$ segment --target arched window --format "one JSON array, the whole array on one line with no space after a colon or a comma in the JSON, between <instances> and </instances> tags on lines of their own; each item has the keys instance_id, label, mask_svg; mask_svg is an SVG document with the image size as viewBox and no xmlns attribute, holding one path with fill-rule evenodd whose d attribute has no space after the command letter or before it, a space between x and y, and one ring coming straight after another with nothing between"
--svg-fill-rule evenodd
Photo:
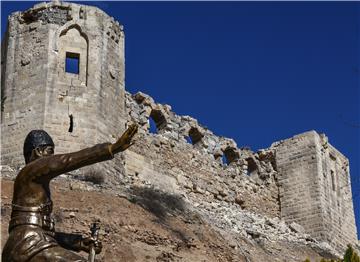
<instances>
[{"instance_id":1,"label":"arched window","mask_svg":"<svg viewBox=\"0 0 360 262\"><path fill-rule=\"evenodd\" d=\"M194 145L201 141L201 140L203 136L202 132L201 134L200 131L195 127L191 127L188 134L189 134L187 138L187 141Z\"/></svg>"},{"instance_id":2,"label":"arched window","mask_svg":"<svg viewBox=\"0 0 360 262\"><path fill-rule=\"evenodd\" d=\"M157 109L153 109L150 114L149 121L149 131L152 133L156 133L165 127L167 123L165 118L163 114L160 110ZM154 125L155 123L155 128L153 127Z\"/></svg>"},{"instance_id":3,"label":"arched window","mask_svg":"<svg viewBox=\"0 0 360 262\"><path fill-rule=\"evenodd\" d=\"M85 85L87 84L88 57L88 40L86 35L84 34L79 26L75 24L76 25L72 25L61 32L59 38L59 66L58 73L60 77L60 81L66 82L72 84L74 79Z\"/></svg>"},{"instance_id":4,"label":"arched window","mask_svg":"<svg viewBox=\"0 0 360 262\"><path fill-rule=\"evenodd\" d=\"M229 147L224 150L224 155L227 166L228 165L233 162L239 159L239 154L235 148L234 148Z\"/></svg>"}]
</instances>

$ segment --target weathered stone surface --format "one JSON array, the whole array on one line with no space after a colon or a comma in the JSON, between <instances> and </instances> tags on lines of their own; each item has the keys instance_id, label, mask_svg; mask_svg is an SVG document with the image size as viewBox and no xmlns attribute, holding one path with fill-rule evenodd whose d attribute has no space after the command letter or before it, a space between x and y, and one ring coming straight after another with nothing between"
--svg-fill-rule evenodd
<instances>
[{"instance_id":1,"label":"weathered stone surface","mask_svg":"<svg viewBox=\"0 0 360 262\"><path fill-rule=\"evenodd\" d=\"M179 117L161 105L155 104L154 100L147 95L141 94L134 95L138 98L133 100L131 95L127 93L127 108L135 120L143 120L141 116L143 112L151 112L153 107L164 113L167 125L167 133L175 135L167 135L158 130L157 134L146 135L149 131L148 126L144 125L144 131L141 136L142 143L132 149L152 161L154 170L174 169L179 170L185 175L183 180L189 180L192 186L188 186L189 182L182 181L188 199L196 205L198 209L204 208L208 211L217 209L215 202L219 202L219 206L229 203L236 203L235 209L251 210L257 213L274 217L279 217L284 220L279 223L280 231L286 234L290 232L307 233L321 241L326 241L340 252L345 248L347 243L354 243L357 239L348 173L348 160L329 144L324 136L320 135L313 131L305 133L283 141L274 143L270 148L252 152L247 148L239 149L233 140L214 135L211 131L204 128L194 119L188 116ZM194 145L186 138L189 134L190 127L200 131L202 135L199 141ZM145 145L149 144L158 144L164 136L174 143L174 147L159 145L159 151ZM325 236L328 234L325 228L332 224L338 235L333 240ZM324 215L331 211L339 217L324 221ZM346 221L351 223L342 226L342 231L337 229L339 224L335 221ZM224 164L221 160L222 155L228 158ZM317 180L323 177L327 177L322 183ZM284 224L285 221L290 224L290 228ZM322 197L330 193L329 198ZM225 154L229 149L232 153ZM132 162L130 158L125 163ZM328 168L324 173L323 168ZM144 101L152 101L145 104ZM331 172L331 164L334 170ZM204 188L208 194L204 194ZM148 119L152 117L149 113Z\"/></svg>"},{"instance_id":2,"label":"weathered stone surface","mask_svg":"<svg viewBox=\"0 0 360 262\"><path fill-rule=\"evenodd\" d=\"M9 18L7 34L2 43L2 72L1 95L6 97L1 114L2 143L1 152L1 162L19 169L24 163L22 155L22 144L27 133L33 129L46 129L54 139L57 153L65 153L80 149L92 144L112 140L125 129L124 65L124 37L121 26L101 10L95 7L62 2L58 1L38 4L26 11L13 13ZM79 74L70 73L65 71L66 58L70 55L78 58L79 68ZM116 158L115 162L99 164L103 169L105 173L115 173L117 169L121 169L121 158ZM70 114L73 118L72 132L69 132L70 126Z\"/></svg>"},{"instance_id":3,"label":"weathered stone surface","mask_svg":"<svg viewBox=\"0 0 360 262\"><path fill-rule=\"evenodd\" d=\"M93 166L94 170L84 168L69 174L69 186L72 192L84 190L88 191L123 190L122 194L131 199L133 191L145 193L142 197L154 197L149 191L168 196L167 200L177 209L178 198L185 203L187 208L195 211L211 225L228 237L232 248L240 247L244 239L275 253L272 243L282 241L307 245L334 254L343 250L348 243L356 244L357 238L351 193L348 160L329 143L327 137L312 131L275 143L271 147L254 152L246 147L239 147L233 139L218 136L190 116L180 116L173 112L171 106L157 103L151 96L140 92L133 95L126 92L124 86L124 35L122 26L98 8L70 3L51 2L38 4L28 11L15 13L10 16L8 31L2 43L2 95L6 97L1 114L2 142L1 148L2 176L12 177L23 166L22 147L25 136L32 129L45 129L53 136L56 146L56 153L68 152L101 142L112 141L132 122L136 122L140 127L135 143L128 151L111 161ZM74 57L80 57L78 74L66 72L65 65L69 52ZM105 177L104 184L96 185L83 179L87 173L95 170ZM153 237L145 235L140 238L149 244L155 243ZM150 118L155 122L156 133L150 133ZM73 131L69 132L69 115L73 117ZM71 210L70 218L77 218L78 214ZM163 260L169 258L165 252L158 258ZM156 203L160 208L163 203L157 199ZM197 246L189 241L191 247Z\"/></svg>"},{"instance_id":4,"label":"weathered stone surface","mask_svg":"<svg viewBox=\"0 0 360 262\"><path fill-rule=\"evenodd\" d=\"M290 229L295 232L301 233L305 233L305 229L300 225L294 222L292 222L289 226Z\"/></svg>"},{"instance_id":5,"label":"weathered stone surface","mask_svg":"<svg viewBox=\"0 0 360 262\"><path fill-rule=\"evenodd\" d=\"M277 166L281 208L281 217L289 223L295 222L303 226L304 230L320 240L324 240L337 249L342 250L346 247L347 243L353 243L357 240L357 236L351 192L350 179L348 163L348 159L344 156L328 143L328 139L324 135L320 135L314 131L311 131L280 142L272 146L275 150L276 154L276 166Z\"/></svg>"}]
</instances>

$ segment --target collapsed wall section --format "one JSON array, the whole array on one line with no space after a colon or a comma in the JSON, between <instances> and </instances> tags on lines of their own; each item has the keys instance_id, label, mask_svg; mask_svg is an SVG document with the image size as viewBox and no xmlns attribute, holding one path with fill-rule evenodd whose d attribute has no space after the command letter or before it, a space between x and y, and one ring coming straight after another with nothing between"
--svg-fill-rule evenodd
<instances>
[{"instance_id":1,"label":"collapsed wall section","mask_svg":"<svg viewBox=\"0 0 360 262\"><path fill-rule=\"evenodd\" d=\"M295 222L303 225L306 231L321 240L325 240L341 250L345 244L356 242L356 232L351 194L348 160L329 144L324 136L320 136L315 132L308 132L280 142L267 149L253 152L248 148L238 148L234 140L215 135L191 117L176 115L169 105L158 104L149 96L142 93L131 95L124 91L124 35L122 26L97 8L69 3L42 3L24 12L18 12L10 16L8 31L2 44L1 123L2 133L1 164L17 168L23 165L22 148L25 136L32 129L45 129L53 136L57 153L71 152L103 141L114 141L124 129L126 123L136 122L140 128L136 143L122 155L117 155L116 159L91 167L106 178L109 186L120 183L127 188L140 189L154 187L172 194L180 195L194 206L222 218L224 214L218 211L219 207L230 206L227 214L235 216L241 212L230 212L242 210L284 219L289 223ZM67 62L75 60L75 68L67 70ZM150 122L155 122L155 132L151 133Z\"/></svg>"},{"instance_id":2,"label":"collapsed wall section","mask_svg":"<svg viewBox=\"0 0 360 262\"><path fill-rule=\"evenodd\" d=\"M275 159L272 150L262 150L256 153L247 148L238 148L235 142L231 139L214 135L211 131L203 127L194 119L188 116L180 116L171 111L171 106L158 104L150 97L142 93L131 95L126 93L126 104L129 115L128 121L137 123L140 128L135 144L125 152L125 161L126 177L130 178L125 184L129 186L143 187L152 186L158 187L162 190L182 195L196 206L211 210L216 209L216 204L225 202L233 204L240 209L244 209L272 217L279 217L278 189L275 179L276 171L274 167ZM154 121L156 132L150 133L150 121Z\"/></svg>"},{"instance_id":3,"label":"collapsed wall section","mask_svg":"<svg viewBox=\"0 0 360 262\"><path fill-rule=\"evenodd\" d=\"M127 184L143 187L156 186L165 191L181 194L197 207L212 211L222 202L237 204L237 208L253 211L271 217L279 217L289 224L300 224L305 231L320 241L326 241L339 252L343 252L348 243L355 244L357 239L349 176L348 160L327 142L327 138L313 131L307 132L286 140L274 143L270 148L253 152L247 148L238 148L235 142L231 139L216 136L209 130L203 127L194 119L188 116L179 116L172 112L170 106L158 104L150 97L140 92L134 95L126 94L126 104L129 115L128 121L137 123L140 127L138 142L126 153L125 162L126 175L131 178ZM151 133L150 120L154 121L156 131Z\"/></svg>"}]
</instances>

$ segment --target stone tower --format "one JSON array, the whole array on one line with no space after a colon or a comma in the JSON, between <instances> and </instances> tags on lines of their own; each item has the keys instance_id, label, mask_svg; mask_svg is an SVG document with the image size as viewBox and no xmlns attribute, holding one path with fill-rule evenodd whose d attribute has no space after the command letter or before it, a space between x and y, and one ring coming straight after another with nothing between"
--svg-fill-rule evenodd
<instances>
[{"instance_id":1,"label":"stone tower","mask_svg":"<svg viewBox=\"0 0 360 262\"><path fill-rule=\"evenodd\" d=\"M3 165L9 165L13 167L19 167L24 164L22 153L23 142L27 133L33 129L45 129L52 136L56 146L56 153L64 153L80 149L101 142L109 141L120 135L125 128L124 73L124 34L121 25L98 8L70 3L52 2L37 4L32 8L23 12L15 12L9 17L7 32L2 43L2 73L1 88L3 100L1 117L2 137L1 160Z\"/></svg>"},{"instance_id":2,"label":"stone tower","mask_svg":"<svg viewBox=\"0 0 360 262\"><path fill-rule=\"evenodd\" d=\"M276 163L278 171L278 176L280 196L281 218L290 223L295 222L303 226L305 230L313 236L320 240L325 241L341 252L345 249L347 244L357 242L357 233L354 214L348 159L329 143L327 137L314 131L310 131L274 144L276 155Z\"/></svg>"},{"instance_id":3,"label":"stone tower","mask_svg":"<svg viewBox=\"0 0 360 262\"><path fill-rule=\"evenodd\" d=\"M158 104L150 97L140 92L134 95L124 92L124 35L121 25L98 8L70 3L51 2L38 4L26 11L13 13L9 18L7 33L2 43L1 114L1 164L19 169L24 163L22 155L23 142L28 132L33 129L45 129L52 135L56 146L56 153L71 152L97 143L115 140L124 130L127 121L135 121L139 126L139 141L121 156L117 155L115 160L97 164L102 173L121 175L127 187L151 186L164 192L186 196L187 200L203 212L212 216L218 211L217 218L232 217L221 221L221 226L230 223L229 230L234 229L234 222L243 227L246 220L233 215L247 210L275 218L280 218L289 224L295 222L303 227L305 232L319 240L327 242L342 253L348 243L357 243L357 236L352 199L348 159L328 143L326 136L311 131L275 143L269 148L253 152L247 148L238 148L234 140L216 135L189 116L179 116L172 111L171 106ZM157 131L156 135L149 132L149 119L154 120ZM115 176L107 176L111 186L118 181ZM232 206L228 213L214 206Z\"/></svg>"}]
</instances>

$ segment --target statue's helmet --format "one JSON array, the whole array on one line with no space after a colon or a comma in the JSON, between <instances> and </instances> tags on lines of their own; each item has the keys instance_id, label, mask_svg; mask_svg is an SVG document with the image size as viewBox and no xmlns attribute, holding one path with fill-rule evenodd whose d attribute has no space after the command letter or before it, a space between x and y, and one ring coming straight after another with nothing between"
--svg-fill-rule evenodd
<instances>
[{"instance_id":1,"label":"statue's helmet","mask_svg":"<svg viewBox=\"0 0 360 262\"><path fill-rule=\"evenodd\" d=\"M27 163L31 160L30 159L32 151L33 150L38 147L50 146L54 147L54 143L52 139L48 133L46 131L42 130L33 130L29 132L29 133L26 137L24 143L23 152L26 164Z\"/></svg>"}]
</instances>

